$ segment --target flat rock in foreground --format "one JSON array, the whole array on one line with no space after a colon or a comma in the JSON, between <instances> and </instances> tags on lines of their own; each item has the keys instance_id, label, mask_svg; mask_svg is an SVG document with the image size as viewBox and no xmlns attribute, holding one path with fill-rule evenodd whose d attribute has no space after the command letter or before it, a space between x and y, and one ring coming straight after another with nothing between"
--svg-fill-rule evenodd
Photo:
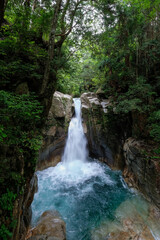
<instances>
[{"instance_id":1,"label":"flat rock in foreground","mask_svg":"<svg viewBox=\"0 0 160 240\"><path fill-rule=\"evenodd\" d=\"M41 216L39 221L36 227L30 230L28 234L28 238L27 236L26 239L31 240L66 240L66 228L65 223L62 219L60 215L57 211L45 211Z\"/></svg>"}]
</instances>

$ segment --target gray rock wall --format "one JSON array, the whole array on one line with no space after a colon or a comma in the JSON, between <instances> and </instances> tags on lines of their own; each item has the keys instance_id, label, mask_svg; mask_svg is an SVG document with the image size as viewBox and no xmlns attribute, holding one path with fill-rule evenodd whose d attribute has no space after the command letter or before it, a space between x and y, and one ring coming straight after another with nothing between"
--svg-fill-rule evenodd
<instances>
[{"instance_id":1,"label":"gray rock wall","mask_svg":"<svg viewBox=\"0 0 160 240\"><path fill-rule=\"evenodd\" d=\"M123 174L125 178L129 185L137 188L150 200L158 207L160 208L160 169L159 160L155 158L155 159L148 155L147 152L150 147L146 145L143 141L138 141L132 138L128 138L130 139L127 139L124 145L124 152L126 167Z\"/></svg>"},{"instance_id":2,"label":"gray rock wall","mask_svg":"<svg viewBox=\"0 0 160 240\"><path fill-rule=\"evenodd\" d=\"M123 158L122 139L117 137L114 133L114 131L110 131L110 129L107 123L107 116L108 112L107 108L111 105L110 100L111 99L106 99L100 100L97 95L97 94L89 92L90 93L84 93L81 95L82 109L82 113L84 129L85 132L88 140L88 144L89 152L91 156L99 159L105 162L110 166L114 168L123 169L124 163Z\"/></svg>"},{"instance_id":3,"label":"gray rock wall","mask_svg":"<svg viewBox=\"0 0 160 240\"><path fill-rule=\"evenodd\" d=\"M45 128L43 131L43 144L42 146L37 164L37 170L42 170L46 168L51 166L55 166L57 163L61 161L61 157L63 153L66 139L67 135L68 126L73 113L73 100L71 96L66 94L61 93L57 91L53 94L52 104L49 113Z\"/></svg>"}]
</instances>

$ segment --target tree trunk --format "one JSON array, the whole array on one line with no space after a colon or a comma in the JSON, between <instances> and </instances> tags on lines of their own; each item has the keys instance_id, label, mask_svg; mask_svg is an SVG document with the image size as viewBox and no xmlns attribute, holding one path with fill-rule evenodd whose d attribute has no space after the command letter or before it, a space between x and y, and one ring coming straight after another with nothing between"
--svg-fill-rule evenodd
<instances>
[{"instance_id":1,"label":"tree trunk","mask_svg":"<svg viewBox=\"0 0 160 240\"><path fill-rule=\"evenodd\" d=\"M57 0L56 3L55 9L53 17L51 30L49 40L48 57L45 68L43 81L42 84L40 94L44 94L45 91L49 80L50 70L50 68L51 62L54 56L55 39L56 30L57 26L58 19L60 7L61 7L62 0Z\"/></svg>"},{"instance_id":2,"label":"tree trunk","mask_svg":"<svg viewBox=\"0 0 160 240\"><path fill-rule=\"evenodd\" d=\"M4 19L5 5L5 0L0 0L0 29L1 27Z\"/></svg>"},{"instance_id":3,"label":"tree trunk","mask_svg":"<svg viewBox=\"0 0 160 240\"><path fill-rule=\"evenodd\" d=\"M37 7L38 1L36 0L34 0L32 8L32 12L33 10L34 12Z\"/></svg>"}]
</instances>

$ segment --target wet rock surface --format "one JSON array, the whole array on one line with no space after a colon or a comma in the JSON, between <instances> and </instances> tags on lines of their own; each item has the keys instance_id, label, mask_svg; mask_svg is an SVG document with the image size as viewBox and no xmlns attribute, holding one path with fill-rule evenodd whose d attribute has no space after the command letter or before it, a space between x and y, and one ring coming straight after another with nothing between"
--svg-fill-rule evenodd
<instances>
[{"instance_id":1,"label":"wet rock surface","mask_svg":"<svg viewBox=\"0 0 160 240\"><path fill-rule=\"evenodd\" d=\"M158 207L160 208L160 169L159 160L150 158L146 153L145 155L145 148L147 148L142 141L138 141L133 138L128 138L124 145L124 152L126 164L126 167L123 173L125 179L129 186L132 186L137 188L149 199Z\"/></svg>"},{"instance_id":2,"label":"wet rock surface","mask_svg":"<svg viewBox=\"0 0 160 240\"><path fill-rule=\"evenodd\" d=\"M120 231L115 233L111 233L109 238L106 239L109 240L154 240L154 238L151 233L147 227L143 227L145 228L141 231L143 232L137 233L133 230L131 229L133 228L128 228L127 231ZM128 221L127 219L126 221Z\"/></svg>"},{"instance_id":3,"label":"wet rock surface","mask_svg":"<svg viewBox=\"0 0 160 240\"><path fill-rule=\"evenodd\" d=\"M120 169L123 169L124 164L123 157L122 140L122 136L117 136L114 132L110 131L111 127L107 125L107 120L108 108L111 104L111 99L99 99L98 95L94 93L90 92L86 93L81 94L82 109L83 125L85 134L86 134L88 142L88 146L91 157L95 157L102 161L107 163L109 166Z\"/></svg>"},{"instance_id":4,"label":"wet rock surface","mask_svg":"<svg viewBox=\"0 0 160 240\"><path fill-rule=\"evenodd\" d=\"M111 240L151 240L160 239L160 231L159 226L160 222L159 215L159 210L142 199L139 205L137 201L133 200L135 201L128 200L124 202L116 209L115 214L116 220L102 223L102 225L94 231L93 230L92 236L92 240L104 240L102 239Z\"/></svg>"},{"instance_id":5,"label":"wet rock surface","mask_svg":"<svg viewBox=\"0 0 160 240\"><path fill-rule=\"evenodd\" d=\"M72 97L69 95L61 93L57 91L56 91L53 96L52 103L49 113L45 128L43 131L43 143L40 152L36 170L42 170L49 167L54 166L59 162L61 161L61 157L63 153L67 134L68 125L72 116L73 112L73 104Z\"/></svg>"},{"instance_id":6,"label":"wet rock surface","mask_svg":"<svg viewBox=\"0 0 160 240\"><path fill-rule=\"evenodd\" d=\"M137 215L135 218L127 218L123 219L122 224L122 230L118 230L109 234L109 236L108 240L154 240L154 238L149 228L145 223L141 217Z\"/></svg>"},{"instance_id":7,"label":"wet rock surface","mask_svg":"<svg viewBox=\"0 0 160 240\"><path fill-rule=\"evenodd\" d=\"M26 239L31 240L66 240L66 228L65 223L62 219L60 215L57 211L53 211L45 211L41 216L39 222L38 222L36 227L32 229L30 229L26 238Z\"/></svg>"}]
</instances>

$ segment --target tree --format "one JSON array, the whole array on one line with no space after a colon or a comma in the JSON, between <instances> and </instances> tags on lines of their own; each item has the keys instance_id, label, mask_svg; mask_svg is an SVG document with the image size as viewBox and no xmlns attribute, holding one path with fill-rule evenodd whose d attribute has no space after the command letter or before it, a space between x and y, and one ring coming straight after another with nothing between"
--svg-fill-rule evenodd
<instances>
[{"instance_id":1,"label":"tree","mask_svg":"<svg viewBox=\"0 0 160 240\"><path fill-rule=\"evenodd\" d=\"M74 26L73 27L75 17L77 14L78 7L79 7L81 3L85 0L79 0L73 1L67 0L65 4L64 5L64 2L60 13L61 4L62 6L62 1L58 0L57 1L55 7L50 34L49 40L48 57L45 69L44 76L40 93L43 94L46 90L49 79L51 63L52 59L53 61L55 47L59 49L59 53L60 55L60 50L64 41L65 41L67 37L71 32ZM59 26L58 30L62 32L58 34L56 34L56 33L58 22L59 19ZM56 37L59 37L58 41L55 44ZM68 20L69 23L68 23L64 20ZM75 26L77 24L76 20L75 22Z\"/></svg>"},{"instance_id":2,"label":"tree","mask_svg":"<svg viewBox=\"0 0 160 240\"><path fill-rule=\"evenodd\" d=\"M101 60L100 65L101 70L105 72L105 80L102 85L102 89L106 92L106 96L114 96L115 103L114 106L118 113L123 114L130 114L132 117L131 122L133 122L133 134L136 137L148 137L150 140L149 133L156 136L155 140L158 139L156 134L160 131L157 127L157 117L159 113L156 113L157 106L156 103L160 95L159 80L160 71L158 62L160 50L158 29L160 29L159 10L159 5L157 1L152 1L144 0L143 2L133 1L111 1L107 2L103 0L94 5L103 12L105 24L105 30L101 35L104 52L104 56ZM152 119L152 124L155 116L155 125L153 123L151 128L146 126L149 119ZM143 132L139 130L143 121ZM142 134L138 136L138 132ZM137 129L134 128L137 124Z\"/></svg>"},{"instance_id":3,"label":"tree","mask_svg":"<svg viewBox=\"0 0 160 240\"><path fill-rule=\"evenodd\" d=\"M49 79L50 69L50 65L52 60L54 56L54 52L55 42L56 32L58 20L58 16L60 12L60 8L61 6L62 0L57 0L56 3L54 11L54 15L53 16L51 29L50 33L49 42L48 52L48 56L44 73L44 76L42 84L40 93L43 94L45 92Z\"/></svg>"},{"instance_id":4,"label":"tree","mask_svg":"<svg viewBox=\"0 0 160 240\"><path fill-rule=\"evenodd\" d=\"M1 0L0 5L0 29L4 21L4 15L8 0Z\"/></svg>"}]
</instances>

